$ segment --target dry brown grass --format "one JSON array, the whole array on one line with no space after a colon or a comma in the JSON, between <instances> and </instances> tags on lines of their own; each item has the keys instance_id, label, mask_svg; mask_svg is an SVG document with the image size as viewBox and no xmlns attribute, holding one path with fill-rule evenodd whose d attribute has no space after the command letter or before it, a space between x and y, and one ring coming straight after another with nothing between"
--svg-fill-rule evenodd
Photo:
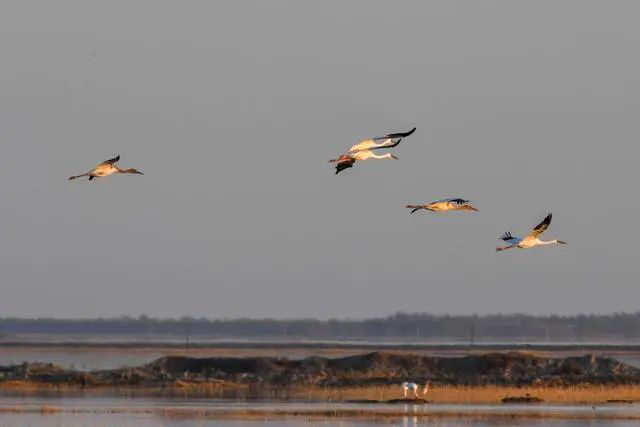
<instances>
[{"instance_id":1,"label":"dry brown grass","mask_svg":"<svg viewBox=\"0 0 640 427\"><path fill-rule=\"evenodd\" d=\"M39 382L23 380L12 380L8 381L0 381L0 389L15 390L33 391L46 390L73 390L80 389L80 387L76 385L63 383L55 383L57 384L43 382Z\"/></svg>"},{"instance_id":2,"label":"dry brown grass","mask_svg":"<svg viewBox=\"0 0 640 427\"><path fill-rule=\"evenodd\" d=\"M108 386L84 387L62 384L52 384L23 381L0 381L0 389L9 389L28 393L51 390L70 392L81 390L85 392L146 395L180 396L186 398L209 397L233 399L259 399L325 401L367 400L384 401L401 398L402 392L399 385L387 385L352 387L262 387L216 381L212 382L196 383L177 381L170 386L160 387L112 387ZM426 396L418 396L434 403L469 404L499 404L504 397L529 395L543 399L546 403L569 404L601 404L611 400L624 401L640 401L640 385L618 386L605 386L586 385L582 386L558 387L457 386L432 386Z\"/></svg>"},{"instance_id":3,"label":"dry brown grass","mask_svg":"<svg viewBox=\"0 0 640 427\"><path fill-rule=\"evenodd\" d=\"M44 405L40 407L40 413L43 414L56 414L62 412L61 409L50 405Z\"/></svg>"}]
</instances>

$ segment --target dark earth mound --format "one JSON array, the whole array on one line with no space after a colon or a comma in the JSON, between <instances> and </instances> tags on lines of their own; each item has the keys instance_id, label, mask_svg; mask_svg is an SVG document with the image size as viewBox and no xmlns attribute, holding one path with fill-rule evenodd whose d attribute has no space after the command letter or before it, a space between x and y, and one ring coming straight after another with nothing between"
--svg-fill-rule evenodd
<instances>
[{"instance_id":1,"label":"dark earth mound","mask_svg":"<svg viewBox=\"0 0 640 427\"><path fill-rule=\"evenodd\" d=\"M541 398L529 395L524 395L526 396L509 396L505 397L500 401L503 403L515 403L519 404L526 403L541 403L545 401Z\"/></svg>"},{"instance_id":2,"label":"dark earth mound","mask_svg":"<svg viewBox=\"0 0 640 427\"><path fill-rule=\"evenodd\" d=\"M597 384L604 385L640 384L640 370L610 358L590 356L561 358L545 358L523 353L494 353L461 357L436 357L378 352L340 358L312 357L300 360L273 357L215 358L163 357L145 366L103 371L83 372L63 369L51 364L25 364L0 368L0 382L5 381L25 380L33 382L87 386L157 386L170 385L178 381L189 383L211 382L285 387L290 385L317 386L338 386L398 384L404 381L412 381L422 385L427 379L436 384L465 385L493 385L516 386L536 385L557 386Z\"/></svg>"},{"instance_id":3,"label":"dark earth mound","mask_svg":"<svg viewBox=\"0 0 640 427\"><path fill-rule=\"evenodd\" d=\"M420 398L412 399L403 398L401 399L391 399L386 401L382 401L381 403L396 404L425 404L430 402L428 401Z\"/></svg>"}]
</instances>

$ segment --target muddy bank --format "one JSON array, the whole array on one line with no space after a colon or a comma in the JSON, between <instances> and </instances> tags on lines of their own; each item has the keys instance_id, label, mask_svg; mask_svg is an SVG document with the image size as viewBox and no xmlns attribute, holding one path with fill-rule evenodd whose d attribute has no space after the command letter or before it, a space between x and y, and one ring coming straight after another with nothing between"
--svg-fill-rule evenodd
<instances>
[{"instance_id":1,"label":"muddy bank","mask_svg":"<svg viewBox=\"0 0 640 427\"><path fill-rule=\"evenodd\" d=\"M39 363L0 367L0 386L20 382L56 386L85 387L123 386L140 387L158 387L204 383L215 386L236 385L286 387L297 386L342 387L398 384L404 381L414 381L420 384L429 379L435 385L482 386L545 386L558 387L580 385L640 385L640 370L610 358L592 356L557 358L546 358L523 353L496 353L458 357L435 357L377 352L340 358L311 357L298 360L268 357L233 358L229 357L195 358L174 356L161 358L149 364L133 368L85 372L65 369L55 365Z\"/></svg>"}]
</instances>

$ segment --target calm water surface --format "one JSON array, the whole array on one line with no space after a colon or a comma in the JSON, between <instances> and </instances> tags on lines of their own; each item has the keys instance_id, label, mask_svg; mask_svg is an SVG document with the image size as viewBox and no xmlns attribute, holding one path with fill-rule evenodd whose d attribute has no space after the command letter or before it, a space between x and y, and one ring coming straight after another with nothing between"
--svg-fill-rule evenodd
<instances>
[{"instance_id":1,"label":"calm water surface","mask_svg":"<svg viewBox=\"0 0 640 427\"><path fill-rule=\"evenodd\" d=\"M613 415L640 415L640 405L610 405L599 407L564 405L399 405L371 405L318 402L246 401L219 399L188 399L153 397L133 398L112 396L94 397L80 396L72 397L59 395L33 396L19 396L3 393L0 397L0 408L15 408L30 409L35 412L8 414L0 414L0 426L41 426L46 427L61 426L84 427L129 426L141 427L152 426L182 427L201 426L299 426L303 425L351 427L381 425L422 426L547 426L569 427L590 426L608 426L623 427L639 425L637 421L607 420L597 418ZM258 421L178 418L164 415L164 409L200 409L209 411L240 409L271 410L312 410L345 409L402 412L406 415L378 421L362 420L339 420L325 421L309 420L304 417ZM428 414L430 411L459 413L463 412L472 413L476 411L497 413L506 412L545 412L577 414L588 414L595 418L587 420L514 420L510 419L480 420L465 418L436 418L418 417L415 413ZM61 413L41 414L38 409L46 405L60 409Z\"/></svg>"},{"instance_id":2,"label":"calm water surface","mask_svg":"<svg viewBox=\"0 0 640 427\"><path fill-rule=\"evenodd\" d=\"M501 426L540 427L544 426L561 427L583 427L587 426L620 427L638 426L637 422L596 420L582 421L549 420L535 421L477 421L460 419L430 420L407 417L379 422L373 421L318 421L299 419L256 421L240 420L236 421L222 420L182 420L143 414L118 414L114 415L104 414L72 414L50 415L27 414L25 415L0 415L0 427L12 427L16 426L25 427L109 427L113 426L130 427L155 427L159 426L172 427L207 427L211 426L224 427L257 426L269 427L284 426L292 427L299 426L330 426L353 427L390 425L407 426L436 426L443 427L466 426Z\"/></svg>"}]
</instances>

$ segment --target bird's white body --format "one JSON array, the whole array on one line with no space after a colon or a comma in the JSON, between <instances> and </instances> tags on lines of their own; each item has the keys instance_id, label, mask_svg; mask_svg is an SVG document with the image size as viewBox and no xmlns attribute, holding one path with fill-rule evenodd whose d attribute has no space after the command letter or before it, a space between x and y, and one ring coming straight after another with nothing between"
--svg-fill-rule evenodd
<instances>
[{"instance_id":1,"label":"bird's white body","mask_svg":"<svg viewBox=\"0 0 640 427\"><path fill-rule=\"evenodd\" d=\"M530 238L526 237L520 241L517 245L519 248L526 249L531 248L536 246L554 244L560 243L561 242L556 239L548 241L544 241L537 238Z\"/></svg>"},{"instance_id":2,"label":"bird's white body","mask_svg":"<svg viewBox=\"0 0 640 427\"><path fill-rule=\"evenodd\" d=\"M113 174L120 171L118 169L115 165L111 164L104 164L106 165L101 165L97 167L92 171L89 173L96 177L105 177Z\"/></svg>"},{"instance_id":3,"label":"bird's white body","mask_svg":"<svg viewBox=\"0 0 640 427\"><path fill-rule=\"evenodd\" d=\"M439 201L429 204L429 208L432 210L437 211L445 211L450 210L454 208L454 204L449 201Z\"/></svg>"},{"instance_id":4,"label":"bird's white body","mask_svg":"<svg viewBox=\"0 0 640 427\"><path fill-rule=\"evenodd\" d=\"M359 143L354 145L349 149L349 153L352 153L364 150L368 150L378 148L382 148L387 146L393 144L393 139L386 139L380 143L376 143L374 139L368 139L362 141Z\"/></svg>"},{"instance_id":5,"label":"bird's white body","mask_svg":"<svg viewBox=\"0 0 640 427\"><path fill-rule=\"evenodd\" d=\"M429 210L438 211L460 210L464 210L460 208L462 207L469 206L467 201L460 199L442 199L444 200L439 200L432 203L428 205Z\"/></svg>"},{"instance_id":6,"label":"bird's white body","mask_svg":"<svg viewBox=\"0 0 640 427\"><path fill-rule=\"evenodd\" d=\"M408 394L413 394L414 397L418 397L418 391L420 386L418 384L411 382L405 382L402 384L403 396L406 398Z\"/></svg>"}]
</instances>

